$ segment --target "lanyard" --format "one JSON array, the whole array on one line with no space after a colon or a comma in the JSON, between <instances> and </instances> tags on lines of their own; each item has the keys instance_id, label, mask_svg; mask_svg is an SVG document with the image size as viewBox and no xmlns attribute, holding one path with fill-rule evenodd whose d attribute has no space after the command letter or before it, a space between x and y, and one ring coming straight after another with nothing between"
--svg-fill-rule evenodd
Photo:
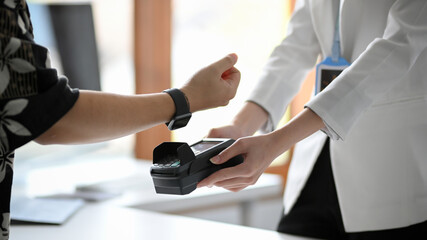
<instances>
[{"instance_id":1,"label":"lanyard","mask_svg":"<svg viewBox=\"0 0 427 240\"><path fill-rule=\"evenodd\" d=\"M331 56L326 58L316 66L316 76L315 95L321 91L329 85L334 79L340 75L342 71L350 65L341 55L340 38L340 14L341 2L342 1L338 0L339 5L338 6L337 17L336 17L334 37L333 39L332 54Z\"/></svg>"},{"instance_id":2,"label":"lanyard","mask_svg":"<svg viewBox=\"0 0 427 240\"><path fill-rule=\"evenodd\" d=\"M332 55L331 57L333 62L338 62L338 61L341 56L340 36L340 24L339 26L340 18L340 14L341 0L338 0L338 7L336 20L335 25L334 35L333 42L332 51Z\"/></svg>"}]
</instances>

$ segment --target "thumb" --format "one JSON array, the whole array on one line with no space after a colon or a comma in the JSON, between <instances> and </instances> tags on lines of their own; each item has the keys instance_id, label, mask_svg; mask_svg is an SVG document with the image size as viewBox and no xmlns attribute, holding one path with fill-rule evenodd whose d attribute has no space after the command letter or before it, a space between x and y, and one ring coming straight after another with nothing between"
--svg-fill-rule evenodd
<instances>
[{"instance_id":1,"label":"thumb","mask_svg":"<svg viewBox=\"0 0 427 240\"><path fill-rule=\"evenodd\" d=\"M232 145L221 152L217 155L211 158L210 161L214 164L221 164L227 161L235 156L239 155L240 153L237 148L238 147L233 144Z\"/></svg>"},{"instance_id":2,"label":"thumb","mask_svg":"<svg viewBox=\"0 0 427 240\"><path fill-rule=\"evenodd\" d=\"M232 53L233 54L229 54L223 58L216 62L212 64L217 71L218 69L219 74L221 74L225 72L227 70L233 67L236 63L238 58L236 54Z\"/></svg>"}]
</instances>

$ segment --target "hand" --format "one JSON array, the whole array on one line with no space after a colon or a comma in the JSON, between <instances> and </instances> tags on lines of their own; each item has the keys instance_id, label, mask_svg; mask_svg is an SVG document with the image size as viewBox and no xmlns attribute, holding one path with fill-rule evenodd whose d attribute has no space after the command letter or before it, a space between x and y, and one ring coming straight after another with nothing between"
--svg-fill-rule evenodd
<instances>
[{"instance_id":1,"label":"hand","mask_svg":"<svg viewBox=\"0 0 427 240\"><path fill-rule=\"evenodd\" d=\"M240 80L240 72L234 66L237 61L237 54L230 54L222 59L202 69L193 76L181 89L186 95L189 101L190 107L190 111L193 112L210 108L227 105L231 99L235 96Z\"/></svg>"},{"instance_id":2,"label":"hand","mask_svg":"<svg viewBox=\"0 0 427 240\"><path fill-rule=\"evenodd\" d=\"M274 141L272 137L268 135L259 135L261 136L250 137L246 137L239 139L232 145L216 156L211 159L212 163L219 164L226 162L231 158L240 154L244 156L244 162L241 164L234 167L226 168L218 171L201 181L198 185L198 187L211 186L218 186L234 192L240 191L250 185L254 185L260 176L276 157L280 155L281 151L274 151L274 149L272 141Z\"/></svg>"},{"instance_id":3,"label":"hand","mask_svg":"<svg viewBox=\"0 0 427 240\"><path fill-rule=\"evenodd\" d=\"M237 139L245 136L242 131L238 126L234 125L227 125L225 126L216 128L212 128L209 132L207 136L209 138L226 138Z\"/></svg>"},{"instance_id":4,"label":"hand","mask_svg":"<svg viewBox=\"0 0 427 240\"><path fill-rule=\"evenodd\" d=\"M253 102L246 102L241 109L236 115L233 119L230 124L222 127L216 128L211 129L208 134L208 137L215 138L228 138L237 139L239 138L253 135L268 119L268 113L259 105Z\"/></svg>"},{"instance_id":5,"label":"hand","mask_svg":"<svg viewBox=\"0 0 427 240\"><path fill-rule=\"evenodd\" d=\"M308 108L306 108L283 127L268 134L251 137L240 138L236 142L216 156L210 160L215 164L221 164L240 154L244 156L244 162L234 167L226 168L218 171L201 181L197 187L210 186L217 186L222 187L231 191L239 191L256 182L260 176L276 157L287 150L296 143L317 131L325 127L323 121L318 115Z\"/></svg>"}]
</instances>

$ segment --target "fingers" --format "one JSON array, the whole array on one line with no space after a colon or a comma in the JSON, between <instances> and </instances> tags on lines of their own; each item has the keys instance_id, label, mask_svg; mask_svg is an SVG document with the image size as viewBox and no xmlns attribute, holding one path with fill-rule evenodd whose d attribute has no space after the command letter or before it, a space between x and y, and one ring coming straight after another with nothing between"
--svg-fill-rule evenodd
<instances>
[{"instance_id":1,"label":"fingers","mask_svg":"<svg viewBox=\"0 0 427 240\"><path fill-rule=\"evenodd\" d=\"M244 156L244 162L236 166L222 169L212 174L199 183L197 187L212 186L222 187L231 191L239 191L251 185L255 184L264 171L271 163L274 158L277 157L277 153L265 150L271 146L270 142L271 140L269 135L259 135L261 136L244 137L240 138L229 147L211 159L211 162L215 164L221 164L238 155Z\"/></svg>"},{"instance_id":2,"label":"fingers","mask_svg":"<svg viewBox=\"0 0 427 240\"><path fill-rule=\"evenodd\" d=\"M232 145L221 152L217 155L210 159L210 161L214 164L221 164L238 155L242 153L243 147L240 141L237 141L232 144Z\"/></svg>"},{"instance_id":3,"label":"fingers","mask_svg":"<svg viewBox=\"0 0 427 240\"><path fill-rule=\"evenodd\" d=\"M231 99L235 97L240 80L240 71L233 67L237 60L237 54L228 54L228 55L204 68L197 72L180 90L185 93L190 103L190 111L193 112L220 106L224 106L228 104Z\"/></svg>"},{"instance_id":4,"label":"fingers","mask_svg":"<svg viewBox=\"0 0 427 240\"><path fill-rule=\"evenodd\" d=\"M261 175L271 162L271 156L265 155L264 147L262 143L266 141L260 136L256 137L243 137L239 139L226 149L210 160L215 164L221 164L238 155L242 155L244 158L244 162L236 166L222 169L212 174L200 182L197 187L212 186L222 187L231 191L239 191L251 185L255 184Z\"/></svg>"},{"instance_id":5,"label":"fingers","mask_svg":"<svg viewBox=\"0 0 427 240\"><path fill-rule=\"evenodd\" d=\"M236 54L232 53L233 54L229 54L223 58L213 64L213 65L217 71L221 74L232 68L236 63L238 58Z\"/></svg>"},{"instance_id":6,"label":"fingers","mask_svg":"<svg viewBox=\"0 0 427 240\"><path fill-rule=\"evenodd\" d=\"M225 137L222 133L221 129L217 128L213 128L211 129L210 129L207 135L208 138L221 138Z\"/></svg>"},{"instance_id":7,"label":"fingers","mask_svg":"<svg viewBox=\"0 0 427 240\"><path fill-rule=\"evenodd\" d=\"M244 163L236 166L223 169L213 174L206 178L198 184L198 187L211 186L221 181L224 181L229 179L247 175L247 169L244 165ZM221 164L238 155L242 152L240 151L244 149L242 145L239 141L237 141L216 156L210 159L212 163L217 164Z\"/></svg>"},{"instance_id":8,"label":"fingers","mask_svg":"<svg viewBox=\"0 0 427 240\"><path fill-rule=\"evenodd\" d=\"M248 186L255 184L256 180L254 182L254 178L252 177L234 177L236 178L232 178L225 180L216 182L214 185L218 187L221 187L227 189L239 189L239 190L243 189Z\"/></svg>"},{"instance_id":9,"label":"fingers","mask_svg":"<svg viewBox=\"0 0 427 240\"><path fill-rule=\"evenodd\" d=\"M240 81L241 75L240 71L234 67L231 67L233 68L227 70L222 74L221 78L225 80L232 86L236 87L236 91L238 86Z\"/></svg>"},{"instance_id":10,"label":"fingers","mask_svg":"<svg viewBox=\"0 0 427 240\"><path fill-rule=\"evenodd\" d=\"M236 174L236 172L234 171L238 170L239 166L234 166L236 167L225 168L214 173L209 176L198 183L197 187L212 186L218 182L221 181L223 181L234 178Z\"/></svg>"},{"instance_id":11,"label":"fingers","mask_svg":"<svg viewBox=\"0 0 427 240\"><path fill-rule=\"evenodd\" d=\"M251 185L255 184L262 172L253 173L249 171L246 166L239 165L237 166L223 169L216 172L212 174L200 182L197 186L198 188L206 186L210 187L213 186L221 187L234 192L239 191Z\"/></svg>"},{"instance_id":12,"label":"fingers","mask_svg":"<svg viewBox=\"0 0 427 240\"><path fill-rule=\"evenodd\" d=\"M235 67L231 67L231 68L226 70L226 71L222 73L221 77L224 79L230 79L234 78L235 75L240 75L240 71L236 68Z\"/></svg>"}]
</instances>

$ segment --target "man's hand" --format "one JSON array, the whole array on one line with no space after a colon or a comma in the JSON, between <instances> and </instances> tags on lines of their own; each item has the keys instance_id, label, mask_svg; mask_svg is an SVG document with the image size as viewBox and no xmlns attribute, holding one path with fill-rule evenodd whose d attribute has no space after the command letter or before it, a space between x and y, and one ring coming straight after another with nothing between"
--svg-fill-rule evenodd
<instances>
[{"instance_id":1,"label":"man's hand","mask_svg":"<svg viewBox=\"0 0 427 240\"><path fill-rule=\"evenodd\" d=\"M190 111L193 112L210 108L227 105L231 99L235 96L240 80L240 71L234 67L237 61L237 54L230 54L222 59L202 69L195 74L181 89L186 95L190 104Z\"/></svg>"}]
</instances>

